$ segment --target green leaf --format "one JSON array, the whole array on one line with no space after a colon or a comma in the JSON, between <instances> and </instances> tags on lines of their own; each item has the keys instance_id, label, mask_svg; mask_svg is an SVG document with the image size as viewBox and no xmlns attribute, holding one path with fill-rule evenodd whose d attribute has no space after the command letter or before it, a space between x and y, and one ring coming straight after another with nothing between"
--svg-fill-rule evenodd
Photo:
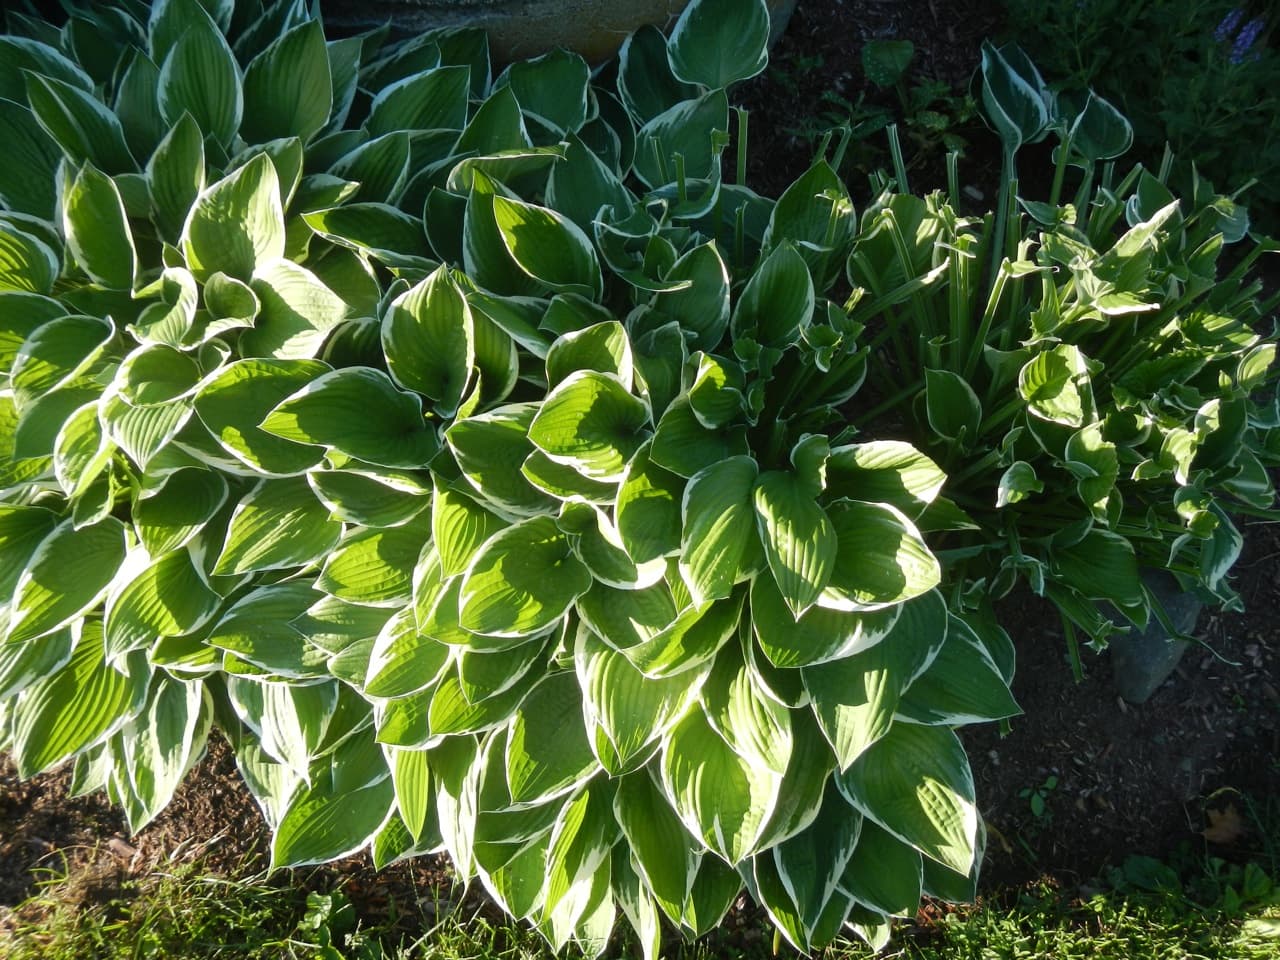
<instances>
[{"instance_id":1,"label":"green leaf","mask_svg":"<svg viewBox=\"0 0 1280 960\"><path fill-rule=\"evenodd\" d=\"M987 116L999 135L1007 152L1015 152L1021 145L1038 140L1050 119L1047 103L1048 93L1040 76L1023 52L1013 44L996 49L990 42L984 42L982 47L981 70L983 80L982 97Z\"/></svg>"},{"instance_id":2,"label":"green leaf","mask_svg":"<svg viewBox=\"0 0 1280 960\"><path fill-rule=\"evenodd\" d=\"M1122 113L1113 105L1090 90L1084 107L1076 117L1070 129L1071 148L1089 163L1116 158L1127 152L1133 143L1134 137L1132 126Z\"/></svg>"},{"instance_id":3,"label":"green leaf","mask_svg":"<svg viewBox=\"0 0 1280 960\"><path fill-rule=\"evenodd\" d=\"M459 608L459 622L464 629L478 634L501 637L529 636L555 623L591 585L591 573L573 554L568 540L560 531L553 519L543 516L518 523L491 537L478 551L462 583Z\"/></svg>"},{"instance_id":4,"label":"green leaf","mask_svg":"<svg viewBox=\"0 0 1280 960\"><path fill-rule=\"evenodd\" d=\"M892 505L913 519L918 519L928 505L936 499L947 478L936 463L906 442L883 440L842 446L833 449L826 465L826 489L829 496Z\"/></svg>"},{"instance_id":5,"label":"green leaf","mask_svg":"<svg viewBox=\"0 0 1280 960\"><path fill-rule=\"evenodd\" d=\"M824 735L830 743L841 770L846 769L890 729L902 693L932 662L945 642L948 628L946 608L939 594L932 592L903 606L901 613L889 633L872 646L851 656L802 668L802 677L812 702L812 708Z\"/></svg>"},{"instance_id":6,"label":"green leaf","mask_svg":"<svg viewBox=\"0 0 1280 960\"><path fill-rule=\"evenodd\" d=\"M55 527L58 519L56 514L42 507L4 504L0 508L0 557L4 562L0 569L0 595L12 599L15 586L22 572L26 569L34 552Z\"/></svg>"},{"instance_id":7,"label":"green leaf","mask_svg":"<svg viewBox=\"0 0 1280 960\"><path fill-rule=\"evenodd\" d=\"M679 102L697 97L697 86L680 82L672 72L667 53L666 39L657 27L646 24L625 38L619 51L618 92L629 114L639 124L644 124Z\"/></svg>"},{"instance_id":8,"label":"green leaf","mask_svg":"<svg viewBox=\"0 0 1280 960\"><path fill-rule=\"evenodd\" d=\"M647 122L637 133L635 174L648 188L655 189L678 180L675 155L682 156L685 179L705 179L711 175L717 161L716 132L728 131L728 99L723 89L716 89L698 98L682 101Z\"/></svg>"},{"instance_id":9,"label":"green leaf","mask_svg":"<svg viewBox=\"0 0 1280 960\"><path fill-rule=\"evenodd\" d=\"M335 518L344 522L366 527L397 527L412 521L431 505L431 488L413 474L395 471L364 469L312 470L307 475L313 489Z\"/></svg>"},{"instance_id":10,"label":"green leaf","mask_svg":"<svg viewBox=\"0 0 1280 960\"><path fill-rule=\"evenodd\" d=\"M595 771L596 765L583 724L583 699L573 672L562 672L549 675L530 691L515 712L506 747L506 772L512 801L516 803L541 803L574 790Z\"/></svg>"},{"instance_id":11,"label":"green leaf","mask_svg":"<svg viewBox=\"0 0 1280 960\"><path fill-rule=\"evenodd\" d=\"M1123 606L1132 606L1143 602L1144 595L1133 545L1124 536L1108 531L1094 529L1078 542L1068 546L1053 546L1052 557L1059 577L1065 583L1091 599L1109 599Z\"/></svg>"},{"instance_id":12,"label":"green leaf","mask_svg":"<svg viewBox=\"0 0 1280 960\"><path fill-rule=\"evenodd\" d=\"M226 147L230 146L240 126L244 105L240 69L231 50L221 32L207 16L196 16L187 24L161 64L159 81L158 100L162 117L168 125L176 124L184 113L190 113L202 131Z\"/></svg>"},{"instance_id":13,"label":"green leaf","mask_svg":"<svg viewBox=\"0 0 1280 960\"><path fill-rule=\"evenodd\" d=\"M71 658L65 665L27 688L14 717L12 746L19 776L27 778L44 771L103 740L128 719L131 712L141 706L146 690L144 678L116 670L105 661L101 621L89 620L81 626Z\"/></svg>"},{"instance_id":14,"label":"green leaf","mask_svg":"<svg viewBox=\"0 0 1280 960\"><path fill-rule=\"evenodd\" d=\"M590 371L615 376L625 389L631 390L634 382L634 367L631 346L625 328L616 321L610 320L563 334L552 345L546 357L547 379L548 386L554 388L575 371Z\"/></svg>"},{"instance_id":15,"label":"green leaf","mask_svg":"<svg viewBox=\"0 0 1280 960\"><path fill-rule=\"evenodd\" d=\"M811 607L798 617L794 615L773 579L758 575L752 582L750 598L752 623L757 641L766 657L777 667L791 668L816 664L851 656L879 642L896 622L900 606L867 613L855 613L832 610L818 606Z\"/></svg>"},{"instance_id":16,"label":"green leaf","mask_svg":"<svg viewBox=\"0 0 1280 960\"><path fill-rule=\"evenodd\" d=\"M512 404L497 408L484 414L457 420L446 432L445 437L465 479L479 495L484 504L507 518L537 516L553 508L554 500L530 484L521 471L521 467L535 449L528 436L529 425L537 408L532 404Z\"/></svg>"},{"instance_id":17,"label":"green leaf","mask_svg":"<svg viewBox=\"0 0 1280 960\"><path fill-rule=\"evenodd\" d=\"M382 136L357 146L330 167L329 173L340 178L360 184L352 199L363 202L397 202L407 182L411 161L411 145L408 133L401 131Z\"/></svg>"},{"instance_id":18,"label":"green leaf","mask_svg":"<svg viewBox=\"0 0 1280 960\"><path fill-rule=\"evenodd\" d=\"M390 267L427 267L431 261L421 220L384 203L358 203L303 213L303 220L319 235L334 243L373 258Z\"/></svg>"},{"instance_id":19,"label":"green leaf","mask_svg":"<svg viewBox=\"0 0 1280 960\"><path fill-rule=\"evenodd\" d=\"M314 19L305 21L282 35L250 62L244 76L244 116L240 126L241 136L250 143L263 143L276 139L296 136L305 142L320 131L328 122L333 102L332 76L321 21Z\"/></svg>"},{"instance_id":20,"label":"green leaf","mask_svg":"<svg viewBox=\"0 0 1280 960\"><path fill-rule=\"evenodd\" d=\"M547 288L559 293L578 293L591 298L599 297L602 291L602 278L594 247L584 232L568 218L550 209L497 195L493 197L494 218L503 243L508 253L521 270Z\"/></svg>"},{"instance_id":21,"label":"green leaf","mask_svg":"<svg viewBox=\"0 0 1280 960\"><path fill-rule=\"evenodd\" d=\"M997 486L996 508L1000 508L1026 499L1033 494L1044 491L1044 483L1039 480L1035 470L1028 462L1019 460L1014 462L1002 473Z\"/></svg>"},{"instance_id":22,"label":"green leaf","mask_svg":"<svg viewBox=\"0 0 1280 960\"><path fill-rule=\"evenodd\" d=\"M649 456L650 445L646 443L633 454L627 466L616 498L615 519L622 544L633 561L643 563L674 553L679 549L681 529L681 507L684 485L678 477L653 463Z\"/></svg>"},{"instance_id":23,"label":"green leaf","mask_svg":"<svg viewBox=\"0 0 1280 960\"><path fill-rule=\"evenodd\" d=\"M849 769L837 777L838 786L853 805L895 837L920 851L924 855L960 873L968 873L975 859L978 822L972 775L962 746L951 729L896 722L887 734L866 750Z\"/></svg>"},{"instance_id":24,"label":"green leaf","mask_svg":"<svg viewBox=\"0 0 1280 960\"><path fill-rule=\"evenodd\" d=\"M435 684L452 656L450 647L417 631L411 608L406 608L410 618L405 622L403 615L394 615L388 624L388 628L400 623L401 629L383 629L378 635L370 654L364 693L370 697L401 697L420 692Z\"/></svg>"},{"instance_id":25,"label":"green leaf","mask_svg":"<svg viewBox=\"0 0 1280 960\"><path fill-rule=\"evenodd\" d=\"M557 49L539 57L512 63L497 82L507 81L515 93L523 112L546 124L560 137L577 132L587 119L590 70L585 60L579 55L564 49Z\"/></svg>"},{"instance_id":26,"label":"green leaf","mask_svg":"<svg viewBox=\"0 0 1280 960\"><path fill-rule=\"evenodd\" d=\"M1027 401L1029 412L1042 419L1080 428L1094 416L1094 410L1087 366L1084 356L1076 345L1060 344L1038 354L1021 369L1018 382L1019 394Z\"/></svg>"},{"instance_id":27,"label":"green leaf","mask_svg":"<svg viewBox=\"0 0 1280 960\"><path fill-rule=\"evenodd\" d=\"M53 46L36 38L6 35L0 38L0 95L11 100L21 102L24 95L24 78L27 72L53 78L88 92L94 90L94 81L84 70Z\"/></svg>"},{"instance_id":28,"label":"green leaf","mask_svg":"<svg viewBox=\"0 0 1280 960\"><path fill-rule=\"evenodd\" d=\"M794 243L822 287L831 282L836 271L841 268L857 228L857 220L848 190L842 180L825 160L819 159L782 194L772 211L763 240L764 247L771 248L786 240Z\"/></svg>"},{"instance_id":29,"label":"green leaf","mask_svg":"<svg viewBox=\"0 0 1280 960\"><path fill-rule=\"evenodd\" d=\"M290 623L304 615L319 596L307 583L287 582L257 588L237 599L208 633L204 642L218 651L227 651L240 660L281 677L314 677L329 654L321 647L307 643L301 631ZM297 750L302 756L298 763L304 763L311 749L303 745Z\"/></svg>"},{"instance_id":30,"label":"green leaf","mask_svg":"<svg viewBox=\"0 0 1280 960\"><path fill-rule=\"evenodd\" d=\"M201 467L190 467L170 473L162 485L144 492L135 503L133 509L134 528L148 554L158 557L180 548L190 541L218 512L226 501L228 493L227 481L221 475Z\"/></svg>"},{"instance_id":31,"label":"green leaf","mask_svg":"<svg viewBox=\"0 0 1280 960\"><path fill-rule=\"evenodd\" d=\"M735 340L749 338L767 346L781 347L796 341L811 322L815 304L813 283L806 262L789 243L777 247L751 277L734 310L731 326Z\"/></svg>"},{"instance_id":32,"label":"green leaf","mask_svg":"<svg viewBox=\"0 0 1280 960\"><path fill-rule=\"evenodd\" d=\"M819 599L819 604L837 610L874 609L883 605L901 602L923 594L938 584L941 578L940 564L928 548L915 525L893 506L850 500L827 510L838 541L835 561L828 584Z\"/></svg>"},{"instance_id":33,"label":"green leaf","mask_svg":"<svg viewBox=\"0 0 1280 960\"><path fill-rule=\"evenodd\" d=\"M646 768L619 779L614 801L614 815L634 859L635 866L664 913L674 922L678 922L697 871L697 861L689 835Z\"/></svg>"},{"instance_id":34,"label":"green leaf","mask_svg":"<svg viewBox=\"0 0 1280 960\"><path fill-rule=\"evenodd\" d=\"M759 763L740 757L711 726L701 710L693 710L674 728L665 744L661 760L661 771L665 793L686 828L728 863L736 865L755 852L768 818L777 802L782 776Z\"/></svg>"},{"instance_id":35,"label":"green leaf","mask_svg":"<svg viewBox=\"0 0 1280 960\"><path fill-rule=\"evenodd\" d=\"M660 294L656 299L656 308L679 324L682 331L690 336L690 349L711 351L716 349L729 326L730 312L730 285L728 269L714 243L707 243L693 248L679 258L666 275L666 280L673 283L688 283L684 288Z\"/></svg>"},{"instance_id":36,"label":"green leaf","mask_svg":"<svg viewBox=\"0 0 1280 960\"><path fill-rule=\"evenodd\" d=\"M87 316L69 316L52 319L33 330L18 349L9 372L14 398L24 407L57 388L70 385L87 372L100 357L115 332L109 321Z\"/></svg>"},{"instance_id":37,"label":"green leaf","mask_svg":"<svg viewBox=\"0 0 1280 960\"><path fill-rule=\"evenodd\" d=\"M299 474L321 463L323 451L266 433L258 426L277 404L328 372L327 364L309 360L246 359L235 361L225 366L205 382L194 399L195 412L226 451L256 471L273 477Z\"/></svg>"},{"instance_id":38,"label":"green leaf","mask_svg":"<svg viewBox=\"0 0 1280 960\"><path fill-rule=\"evenodd\" d=\"M543 925L554 950L561 950L571 936L580 935L602 900L607 906L598 944L585 946L590 953L602 953L614 919L612 898L609 892L609 854L617 838L617 828L612 816L607 787L589 786L566 804L552 829L547 855L547 868L543 909Z\"/></svg>"},{"instance_id":39,"label":"green leaf","mask_svg":"<svg viewBox=\"0 0 1280 960\"><path fill-rule=\"evenodd\" d=\"M524 125L519 103L510 86L503 86L494 90L475 112L462 133L454 150L455 155L472 154L482 156L489 155L505 150L532 146Z\"/></svg>"},{"instance_id":40,"label":"green leaf","mask_svg":"<svg viewBox=\"0 0 1280 960\"><path fill-rule=\"evenodd\" d=\"M117 83L114 109L122 127L127 145L136 158L150 157L168 129L161 115L158 100L160 68L139 48L130 56L126 53L123 62L128 61L123 76Z\"/></svg>"},{"instance_id":41,"label":"green leaf","mask_svg":"<svg viewBox=\"0 0 1280 960\"><path fill-rule=\"evenodd\" d=\"M744 426L736 425L714 430L706 428L698 419L689 400L686 396L675 401L664 412L658 424L650 454L656 464L682 477L691 478L700 471L733 457L748 455L749 449Z\"/></svg>"},{"instance_id":42,"label":"green leaf","mask_svg":"<svg viewBox=\"0 0 1280 960\"><path fill-rule=\"evenodd\" d=\"M327 558L316 582L317 588L335 597L369 605L398 605L410 599L413 571L424 544L430 536L430 526L422 521L397 527L357 530L347 535L339 545Z\"/></svg>"},{"instance_id":43,"label":"green leaf","mask_svg":"<svg viewBox=\"0 0 1280 960\"><path fill-rule=\"evenodd\" d=\"M350 367L324 374L277 405L261 424L268 433L296 442L321 445L370 463L388 467L415 468L425 466L438 450L439 440L423 418L419 397L399 391L385 373L368 367Z\"/></svg>"},{"instance_id":44,"label":"green leaf","mask_svg":"<svg viewBox=\"0 0 1280 960\"><path fill-rule=\"evenodd\" d=\"M913 916L919 907L923 877L923 862L919 852L876 824L864 821L855 850L840 880L840 887L860 903L874 910L893 916Z\"/></svg>"},{"instance_id":45,"label":"green leaf","mask_svg":"<svg viewBox=\"0 0 1280 960\"><path fill-rule=\"evenodd\" d=\"M71 253L92 281L110 289L131 290L137 270L137 257L124 205L113 181L88 163L77 175L63 201L63 227Z\"/></svg>"},{"instance_id":46,"label":"green leaf","mask_svg":"<svg viewBox=\"0 0 1280 960\"><path fill-rule=\"evenodd\" d=\"M13 596L6 643L19 643L43 636L71 623L96 604L106 591L125 557L126 539L123 525L114 517L109 517L76 530L71 520L64 521L42 541L19 576Z\"/></svg>"},{"instance_id":47,"label":"green leaf","mask_svg":"<svg viewBox=\"0 0 1280 960\"><path fill-rule=\"evenodd\" d=\"M807 829L771 849L771 856L784 885L794 899L807 929L811 931L817 924L825 904L832 898L858 843L863 826L863 818L850 807L834 786L828 782L817 817Z\"/></svg>"},{"instance_id":48,"label":"green leaf","mask_svg":"<svg viewBox=\"0 0 1280 960\"><path fill-rule=\"evenodd\" d=\"M136 165L126 144L120 121L103 103L84 90L52 77L32 73L26 75L26 96L37 121L74 164L89 162L109 175L134 171Z\"/></svg>"},{"instance_id":49,"label":"green leaf","mask_svg":"<svg viewBox=\"0 0 1280 960\"><path fill-rule=\"evenodd\" d=\"M912 722L958 726L963 724L1005 719L1022 713L998 667L970 627L953 616L949 621L946 641L929 668L910 685L897 707L900 716Z\"/></svg>"},{"instance_id":50,"label":"green leaf","mask_svg":"<svg viewBox=\"0 0 1280 960\"><path fill-rule=\"evenodd\" d=\"M5 223L0 223L0 292L16 291L40 294L50 294L60 272L59 255L38 237Z\"/></svg>"},{"instance_id":51,"label":"green leaf","mask_svg":"<svg viewBox=\"0 0 1280 960\"><path fill-rule=\"evenodd\" d=\"M868 80L882 89L894 87L906 74L915 51L914 44L909 40L880 39L882 40L870 40L863 44L861 54L863 70Z\"/></svg>"},{"instance_id":52,"label":"green leaf","mask_svg":"<svg viewBox=\"0 0 1280 960\"><path fill-rule=\"evenodd\" d=\"M212 185L200 194L190 212L183 230L182 247L189 267L198 280L205 283L214 273L221 272L241 281L250 282L258 266L283 258L285 247L285 229L279 179L269 156L259 154L233 173Z\"/></svg>"},{"instance_id":53,"label":"green leaf","mask_svg":"<svg viewBox=\"0 0 1280 960\"><path fill-rule=\"evenodd\" d=\"M304 786L292 800L273 836L271 856L273 867L298 866L329 861L354 853L366 846L388 821L394 811L395 789L389 777L354 790L340 790L327 776L308 787Z\"/></svg>"},{"instance_id":54,"label":"green leaf","mask_svg":"<svg viewBox=\"0 0 1280 960\"><path fill-rule=\"evenodd\" d=\"M795 744L788 708L779 703L767 690L753 666L730 649L725 655L718 657L709 677L699 693L702 709L711 726L737 754L752 764L762 766L782 776L790 765Z\"/></svg>"},{"instance_id":55,"label":"green leaf","mask_svg":"<svg viewBox=\"0 0 1280 960\"><path fill-rule=\"evenodd\" d=\"M769 10L764 0L695 0L686 7L668 39L668 54L672 71L679 80L714 89L727 87L732 83L755 76L763 71L768 61L767 49L770 33Z\"/></svg>"},{"instance_id":56,"label":"green leaf","mask_svg":"<svg viewBox=\"0 0 1280 960\"><path fill-rule=\"evenodd\" d=\"M570 375L551 391L529 425L529 439L555 462L566 464L590 479L608 482L620 480L631 457L647 438L644 429L649 422L648 411L643 401L631 395L617 377L592 371L579 371Z\"/></svg>"},{"instance_id":57,"label":"green leaf","mask_svg":"<svg viewBox=\"0 0 1280 960\"><path fill-rule=\"evenodd\" d=\"M565 138L568 145L563 159L553 165L546 189L546 204L569 219L585 231L590 230L593 222L606 206L624 210L632 201L632 195L612 169L575 134L567 134Z\"/></svg>"},{"instance_id":58,"label":"green leaf","mask_svg":"<svg viewBox=\"0 0 1280 960\"><path fill-rule=\"evenodd\" d=\"M794 615L799 617L816 601L826 585L835 564L837 545L836 531L825 512L795 475L786 472L772 471L760 476L753 495L757 526L770 569L782 595Z\"/></svg>"},{"instance_id":59,"label":"green leaf","mask_svg":"<svg viewBox=\"0 0 1280 960\"><path fill-rule=\"evenodd\" d=\"M469 497L442 484L437 480L432 517L433 540L439 553L442 575L449 578L465 571L477 549L504 526L502 520L482 507Z\"/></svg>"},{"instance_id":60,"label":"green leaf","mask_svg":"<svg viewBox=\"0 0 1280 960\"><path fill-rule=\"evenodd\" d=\"M251 288L260 301L260 311L252 327L241 335L239 346L245 356L267 356L289 359L301 359L317 355L331 331L347 317L348 304L308 269L284 259L261 265L255 272Z\"/></svg>"},{"instance_id":61,"label":"green leaf","mask_svg":"<svg viewBox=\"0 0 1280 960\"><path fill-rule=\"evenodd\" d=\"M440 66L400 80L381 89L373 101L365 127L375 137L402 130L462 130L466 123L471 70L466 66Z\"/></svg>"},{"instance_id":62,"label":"green leaf","mask_svg":"<svg viewBox=\"0 0 1280 960\"><path fill-rule=\"evenodd\" d=\"M750 457L736 456L701 471L691 479L685 491L682 507L683 525L681 547L680 572L696 604L729 596L741 573L740 567L751 540L755 535L753 493L758 473L758 465Z\"/></svg>"},{"instance_id":63,"label":"green leaf","mask_svg":"<svg viewBox=\"0 0 1280 960\"><path fill-rule=\"evenodd\" d=\"M925 393L926 413L931 429L943 437L959 441L963 444L971 443L977 438L982 418L982 411L979 399L967 382L960 376L949 371L925 369Z\"/></svg>"},{"instance_id":64,"label":"green leaf","mask_svg":"<svg viewBox=\"0 0 1280 960\"><path fill-rule=\"evenodd\" d=\"M435 401L437 412L443 417L453 417L467 391L475 361L475 330L471 311L462 292L451 278L447 267L441 266L423 281L397 298L384 316L381 327L382 344L389 370L398 383Z\"/></svg>"},{"instance_id":65,"label":"green leaf","mask_svg":"<svg viewBox=\"0 0 1280 960\"><path fill-rule=\"evenodd\" d=\"M589 630L579 630L575 647L575 663L587 716L598 722L612 751L601 758L602 765L615 774L646 758L657 743L686 710L697 690L698 682L693 682L689 673L659 680L646 677L623 655L610 647Z\"/></svg>"},{"instance_id":66,"label":"green leaf","mask_svg":"<svg viewBox=\"0 0 1280 960\"><path fill-rule=\"evenodd\" d=\"M105 643L110 658L148 646L161 636L178 636L194 632L210 620L223 600L211 587L187 550L179 549L156 560L131 579L121 583L108 599L104 623Z\"/></svg>"},{"instance_id":67,"label":"green leaf","mask_svg":"<svg viewBox=\"0 0 1280 960\"><path fill-rule=\"evenodd\" d=\"M58 145L42 128L30 110L25 106L7 99L0 99L0 142L5 143L8 160L0 169L0 200L7 209L51 220L55 208L57 179L55 173L62 154Z\"/></svg>"},{"instance_id":68,"label":"green leaf","mask_svg":"<svg viewBox=\"0 0 1280 960\"><path fill-rule=\"evenodd\" d=\"M216 575L235 574L308 565L325 557L337 543L341 532L341 524L331 521L327 510L314 495L304 477L264 480L240 501L232 516L225 543L213 571Z\"/></svg>"}]
</instances>

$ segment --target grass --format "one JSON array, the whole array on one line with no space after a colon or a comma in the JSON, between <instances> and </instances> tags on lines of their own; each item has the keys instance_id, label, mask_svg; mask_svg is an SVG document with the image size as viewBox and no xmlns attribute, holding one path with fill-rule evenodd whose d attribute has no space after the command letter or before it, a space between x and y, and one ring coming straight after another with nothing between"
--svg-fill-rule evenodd
<instances>
[{"instance_id":1,"label":"grass","mask_svg":"<svg viewBox=\"0 0 1280 960\"><path fill-rule=\"evenodd\" d=\"M118 883L94 875L93 857L85 864L46 872L27 901L11 909L0 907L0 956L10 960L211 960L218 957L251 960L541 960L554 956L537 935L518 923L441 902L360 917L331 874L263 874L249 858L228 875L211 875L200 858ZM1250 842L1235 863L1212 855L1205 845L1183 847L1166 862L1132 856L1108 873L1103 888L1083 894L1057 888L1049 878L1021 890L995 892L977 905L953 908L936 907L899 931L881 958L908 960L1280 960L1280 798L1236 797ZM771 956L772 931L750 924L671 951L679 960L765 960ZM824 960L867 960L875 954L860 944L841 943L825 951ZM622 938L609 950L609 956L639 956L630 942Z\"/></svg>"}]
</instances>

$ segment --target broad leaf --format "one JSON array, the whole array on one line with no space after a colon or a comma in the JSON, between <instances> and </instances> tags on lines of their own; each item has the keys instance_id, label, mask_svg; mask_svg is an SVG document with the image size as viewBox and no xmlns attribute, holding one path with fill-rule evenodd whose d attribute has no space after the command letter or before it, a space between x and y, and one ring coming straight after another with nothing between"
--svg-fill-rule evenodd
<instances>
[{"instance_id":1,"label":"broad leaf","mask_svg":"<svg viewBox=\"0 0 1280 960\"><path fill-rule=\"evenodd\" d=\"M276 406L262 422L262 428L269 433L299 443L321 445L362 460L383 466L414 468L424 466L438 450L439 443L435 433L424 420L419 399L414 395L399 391L385 373L366 367L349 367L323 375Z\"/></svg>"},{"instance_id":2,"label":"broad leaf","mask_svg":"<svg viewBox=\"0 0 1280 960\"><path fill-rule=\"evenodd\" d=\"M32 640L66 626L95 605L105 592L125 556L126 538L123 525L112 516L76 530L71 520L66 520L50 533L35 551L18 578L12 601L6 643L19 643Z\"/></svg>"},{"instance_id":3,"label":"broad leaf","mask_svg":"<svg viewBox=\"0 0 1280 960\"><path fill-rule=\"evenodd\" d=\"M591 573L573 554L568 540L550 517L539 517L513 525L490 538L478 551L462 583L459 616L462 627L475 633L501 637L529 636L555 623L591 584Z\"/></svg>"},{"instance_id":4,"label":"broad leaf","mask_svg":"<svg viewBox=\"0 0 1280 960\"><path fill-rule=\"evenodd\" d=\"M710 88L724 88L734 82L752 77L763 71L768 60L767 48L770 32L769 9L763 0L694 0L685 9L672 31L668 44L668 53L672 70L680 80Z\"/></svg>"},{"instance_id":5,"label":"broad leaf","mask_svg":"<svg viewBox=\"0 0 1280 960\"><path fill-rule=\"evenodd\" d=\"M865 816L926 856L960 873L967 873L975 860L978 816L974 800L974 785L967 758L957 737L949 728L897 723L837 779L841 790Z\"/></svg>"}]
</instances>

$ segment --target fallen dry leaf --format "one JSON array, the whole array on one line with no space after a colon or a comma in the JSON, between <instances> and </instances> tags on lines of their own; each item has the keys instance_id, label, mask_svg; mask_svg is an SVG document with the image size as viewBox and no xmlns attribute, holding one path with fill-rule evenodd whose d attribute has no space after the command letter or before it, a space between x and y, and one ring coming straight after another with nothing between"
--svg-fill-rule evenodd
<instances>
[{"instance_id":1,"label":"fallen dry leaf","mask_svg":"<svg viewBox=\"0 0 1280 960\"><path fill-rule=\"evenodd\" d=\"M1210 825L1201 832L1206 839L1213 843L1225 845L1232 844L1243 836L1247 831L1247 827L1236 808L1233 804L1229 804L1222 811L1210 809L1206 812Z\"/></svg>"}]
</instances>

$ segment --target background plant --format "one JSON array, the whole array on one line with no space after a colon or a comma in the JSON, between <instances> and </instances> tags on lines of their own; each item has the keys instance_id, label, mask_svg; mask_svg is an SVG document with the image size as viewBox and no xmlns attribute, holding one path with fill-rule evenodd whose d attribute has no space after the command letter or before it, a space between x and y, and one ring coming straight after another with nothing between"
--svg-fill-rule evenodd
<instances>
[{"instance_id":1,"label":"background plant","mask_svg":"<svg viewBox=\"0 0 1280 960\"><path fill-rule=\"evenodd\" d=\"M1134 119L1138 158L1154 170L1168 142L1179 159L1172 181L1183 194L1190 188L1192 163L1229 193L1250 185L1244 197L1264 231L1276 233L1279 193L1275 174L1280 167L1280 137L1275 128L1280 60L1272 40L1276 26L1273 9L1264 4L1154 0L1136 3L1095 0L1051 7L1022 0L1008 0L1009 32L1065 91L1078 92L1092 87Z\"/></svg>"},{"instance_id":2,"label":"background plant","mask_svg":"<svg viewBox=\"0 0 1280 960\"><path fill-rule=\"evenodd\" d=\"M1162 177L1138 167L1119 180L1110 159L1127 150L1131 137L1126 118L1094 93L1077 102L1053 95L1020 49L987 47L982 68L984 104L1006 150L998 211L978 221L961 217L954 165L949 197L886 194L867 212L849 262L853 319L881 323L871 339L883 361L870 365L882 402L854 422L892 418L949 473L944 493L967 514L955 517L954 545L942 551L979 602L1006 592L1020 576L1059 606L1071 638L1074 624L1100 644L1116 627L1096 603L1107 600L1139 626L1164 614L1139 575L1141 567L1166 570L1228 605L1238 602L1226 578L1241 546L1232 515L1266 513L1275 496L1265 465L1276 463L1275 334L1252 267L1275 246L1260 240L1222 272L1217 265L1228 245L1246 238L1248 212L1197 177L1190 197L1180 202ZM1059 142L1049 203L1020 196L1015 161L1022 146L1053 134ZM1069 168L1076 188L1074 204L1060 201Z\"/></svg>"},{"instance_id":3,"label":"background plant","mask_svg":"<svg viewBox=\"0 0 1280 960\"><path fill-rule=\"evenodd\" d=\"M375 864L442 848L511 914L534 921L553 944L603 950L620 907L653 956L664 917L687 936L707 932L746 886L796 946L824 943L846 927L883 944L890 916L912 913L922 892L970 897L983 844L970 772L954 726L1014 714L1007 637L944 604L929 515L945 477L909 444L854 437L837 409L859 390L867 367L860 326L828 298L858 226L849 192L823 161L775 203L724 177L720 160L732 125L726 87L763 70L769 19L764 4L698 0L667 37L643 29L622 47L615 89L596 85L584 61L561 51L492 74L482 33L438 31L391 43L384 31L328 42L312 13L295 3L167 2L77 7L61 30L21 17L0 45L0 112L22 157L0 175L3 476L4 644L0 649L0 731L24 776L74 757L74 790L106 789L139 829L163 807L217 725L274 832L275 864L314 863L371 847Z\"/></svg>"},{"instance_id":4,"label":"background plant","mask_svg":"<svg viewBox=\"0 0 1280 960\"><path fill-rule=\"evenodd\" d=\"M838 145L830 162L843 176L849 168L870 176L887 166L890 159L882 133L892 124L900 128L905 139L908 166L912 171L941 164L943 155L953 150L963 156L968 146L967 131L977 123L977 106L967 91L957 91L943 81L913 72L914 46L910 40L870 40L861 47L860 68L867 85L852 98L837 89L822 90L818 103L804 116L803 123L789 131L822 153L833 139ZM780 69L773 72L774 83L795 88L795 80ZM822 65L800 59L792 65L798 74Z\"/></svg>"}]
</instances>

